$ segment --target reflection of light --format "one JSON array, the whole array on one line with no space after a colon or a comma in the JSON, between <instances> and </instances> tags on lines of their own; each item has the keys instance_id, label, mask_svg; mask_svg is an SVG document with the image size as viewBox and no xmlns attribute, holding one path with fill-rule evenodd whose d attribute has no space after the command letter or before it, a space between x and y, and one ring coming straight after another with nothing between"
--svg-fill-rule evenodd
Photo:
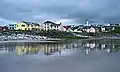
<instances>
[{"instance_id":1,"label":"reflection of light","mask_svg":"<svg viewBox=\"0 0 120 72\"><path fill-rule=\"evenodd\" d=\"M87 43L86 46L89 47L89 43Z\"/></svg>"},{"instance_id":2,"label":"reflection of light","mask_svg":"<svg viewBox=\"0 0 120 72\"><path fill-rule=\"evenodd\" d=\"M103 44L102 43L101 48L105 48L105 44Z\"/></svg>"},{"instance_id":3,"label":"reflection of light","mask_svg":"<svg viewBox=\"0 0 120 72\"><path fill-rule=\"evenodd\" d=\"M87 48L85 51L85 52L88 56L89 51Z\"/></svg>"},{"instance_id":4,"label":"reflection of light","mask_svg":"<svg viewBox=\"0 0 120 72\"><path fill-rule=\"evenodd\" d=\"M88 43L87 42L86 47L94 48L95 47L95 43Z\"/></svg>"},{"instance_id":5,"label":"reflection of light","mask_svg":"<svg viewBox=\"0 0 120 72\"><path fill-rule=\"evenodd\" d=\"M112 47L114 50L115 46L115 45L113 45Z\"/></svg>"},{"instance_id":6,"label":"reflection of light","mask_svg":"<svg viewBox=\"0 0 120 72\"><path fill-rule=\"evenodd\" d=\"M107 52L110 53L110 49L107 49Z\"/></svg>"},{"instance_id":7,"label":"reflection of light","mask_svg":"<svg viewBox=\"0 0 120 72\"><path fill-rule=\"evenodd\" d=\"M90 43L90 48L94 48L95 47L95 43L91 44Z\"/></svg>"}]
</instances>

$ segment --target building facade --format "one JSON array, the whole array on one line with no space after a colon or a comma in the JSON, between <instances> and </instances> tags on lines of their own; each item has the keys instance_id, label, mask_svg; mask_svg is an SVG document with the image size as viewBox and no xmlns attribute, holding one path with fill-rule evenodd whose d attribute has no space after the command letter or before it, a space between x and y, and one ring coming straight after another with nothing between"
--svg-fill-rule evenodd
<instances>
[{"instance_id":1,"label":"building facade","mask_svg":"<svg viewBox=\"0 0 120 72\"><path fill-rule=\"evenodd\" d=\"M0 31L4 31L8 30L8 27L6 26L0 26Z\"/></svg>"},{"instance_id":2,"label":"building facade","mask_svg":"<svg viewBox=\"0 0 120 72\"><path fill-rule=\"evenodd\" d=\"M16 24L16 30L31 30L35 31L40 30L40 25L38 23L28 22L23 21Z\"/></svg>"},{"instance_id":3,"label":"building facade","mask_svg":"<svg viewBox=\"0 0 120 72\"><path fill-rule=\"evenodd\" d=\"M9 30L15 30L16 28L16 24L9 24L8 27Z\"/></svg>"},{"instance_id":4,"label":"building facade","mask_svg":"<svg viewBox=\"0 0 120 72\"><path fill-rule=\"evenodd\" d=\"M89 26L85 26L84 28L83 26L83 30L82 28L83 32L90 33L99 33L100 32L100 28L99 27Z\"/></svg>"},{"instance_id":5,"label":"building facade","mask_svg":"<svg viewBox=\"0 0 120 72\"><path fill-rule=\"evenodd\" d=\"M47 21L43 23L42 26L42 30L46 31L53 30L57 30L62 31L63 26L62 26L61 22L60 24L57 24L51 21Z\"/></svg>"}]
</instances>

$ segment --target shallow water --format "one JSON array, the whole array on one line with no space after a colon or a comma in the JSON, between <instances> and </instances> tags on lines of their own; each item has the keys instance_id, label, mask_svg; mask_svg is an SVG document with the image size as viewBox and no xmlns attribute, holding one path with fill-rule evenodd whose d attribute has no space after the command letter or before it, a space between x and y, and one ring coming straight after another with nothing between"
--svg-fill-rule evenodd
<instances>
[{"instance_id":1,"label":"shallow water","mask_svg":"<svg viewBox=\"0 0 120 72\"><path fill-rule=\"evenodd\" d=\"M0 72L120 72L120 40L70 40L66 41L53 43L0 43Z\"/></svg>"}]
</instances>

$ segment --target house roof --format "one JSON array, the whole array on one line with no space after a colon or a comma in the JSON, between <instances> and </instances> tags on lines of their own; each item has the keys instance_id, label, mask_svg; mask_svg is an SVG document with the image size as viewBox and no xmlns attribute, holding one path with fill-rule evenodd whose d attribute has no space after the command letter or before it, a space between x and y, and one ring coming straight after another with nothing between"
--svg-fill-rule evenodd
<instances>
[{"instance_id":1,"label":"house roof","mask_svg":"<svg viewBox=\"0 0 120 72\"><path fill-rule=\"evenodd\" d=\"M92 26L84 26L83 29L88 29L93 28L98 29L102 27Z\"/></svg>"},{"instance_id":2,"label":"house roof","mask_svg":"<svg viewBox=\"0 0 120 72\"><path fill-rule=\"evenodd\" d=\"M87 29L91 28L91 26L84 26L83 29Z\"/></svg>"},{"instance_id":3,"label":"house roof","mask_svg":"<svg viewBox=\"0 0 120 72\"><path fill-rule=\"evenodd\" d=\"M76 27L71 27L72 30L78 29L80 27L78 26L74 26Z\"/></svg>"},{"instance_id":4,"label":"house roof","mask_svg":"<svg viewBox=\"0 0 120 72\"><path fill-rule=\"evenodd\" d=\"M51 21L47 21L42 24L51 23L51 26L60 26L61 24L62 23L58 24L57 24Z\"/></svg>"},{"instance_id":5,"label":"house roof","mask_svg":"<svg viewBox=\"0 0 120 72\"><path fill-rule=\"evenodd\" d=\"M105 28L110 27L116 27L114 26L104 26Z\"/></svg>"},{"instance_id":6,"label":"house roof","mask_svg":"<svg viewBox=\"0 0 120 72\"><path fill-rule=\"evenodd\" d=\"M44 25L46 23L56 24L55 23L51 21L47 21L45 23L44 21Z\"/></svg>"},{"instance_id":7,"label":"house roof","mask_svg":"<svg viewBox=\"0 0 120 72\"><path fill-rule=\"evenodd\" d=\"M72 26L62 26L67 30Z\"/></svg>"},{"instance_id":8,"label":"house roof","mask_svg":"<svg viewBox=\"0 0 120 72\"><path fill-rule=\"evenodd\" d=\"M28 25L33 25L40 26L38 25L40 24L31 22L21 21L24 23Z\"/></svg>"},{"instance_id":9,"label":"house roof","mask_svg":"<svg viewBox=\"0 0 120 72\"><path fill-rule=\"evenodd\" d=\"M8 28L7 26L0 26L0 30L3 29L1 30L5 29L9 29Z\"/></svg>"},{"instance_id":10,"label":"house roof","mask_svg":"<svg viewBox=\"0 0 120 72\"><path fill-rule=\"evenodd\" d=\"M11 25L17 25L15 24L8 24Z\"/></svg>"}]
</instances>

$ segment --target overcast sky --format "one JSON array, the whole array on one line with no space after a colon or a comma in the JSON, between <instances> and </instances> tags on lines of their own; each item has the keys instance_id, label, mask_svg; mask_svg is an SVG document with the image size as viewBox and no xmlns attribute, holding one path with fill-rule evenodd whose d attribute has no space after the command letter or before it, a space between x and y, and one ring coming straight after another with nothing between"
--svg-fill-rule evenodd
<instances>
[{"instance_id":1,"label":"overcast sky","mask_svg":"<svg viewBox=\"0 0 120 72\"><path fill-rule=\"evenodd\" d=\"M42 22L46 20L52 20L59 23L60 22L64 23L65 24L78 24L85 23L86 20L88 20L92 23L110 23L108 22L115 23L119 23L120 21L120 0L0 0L0 24L6 24L14 22L18 22L22 20L31 21Z\"/></svg>"}]
</instances>

